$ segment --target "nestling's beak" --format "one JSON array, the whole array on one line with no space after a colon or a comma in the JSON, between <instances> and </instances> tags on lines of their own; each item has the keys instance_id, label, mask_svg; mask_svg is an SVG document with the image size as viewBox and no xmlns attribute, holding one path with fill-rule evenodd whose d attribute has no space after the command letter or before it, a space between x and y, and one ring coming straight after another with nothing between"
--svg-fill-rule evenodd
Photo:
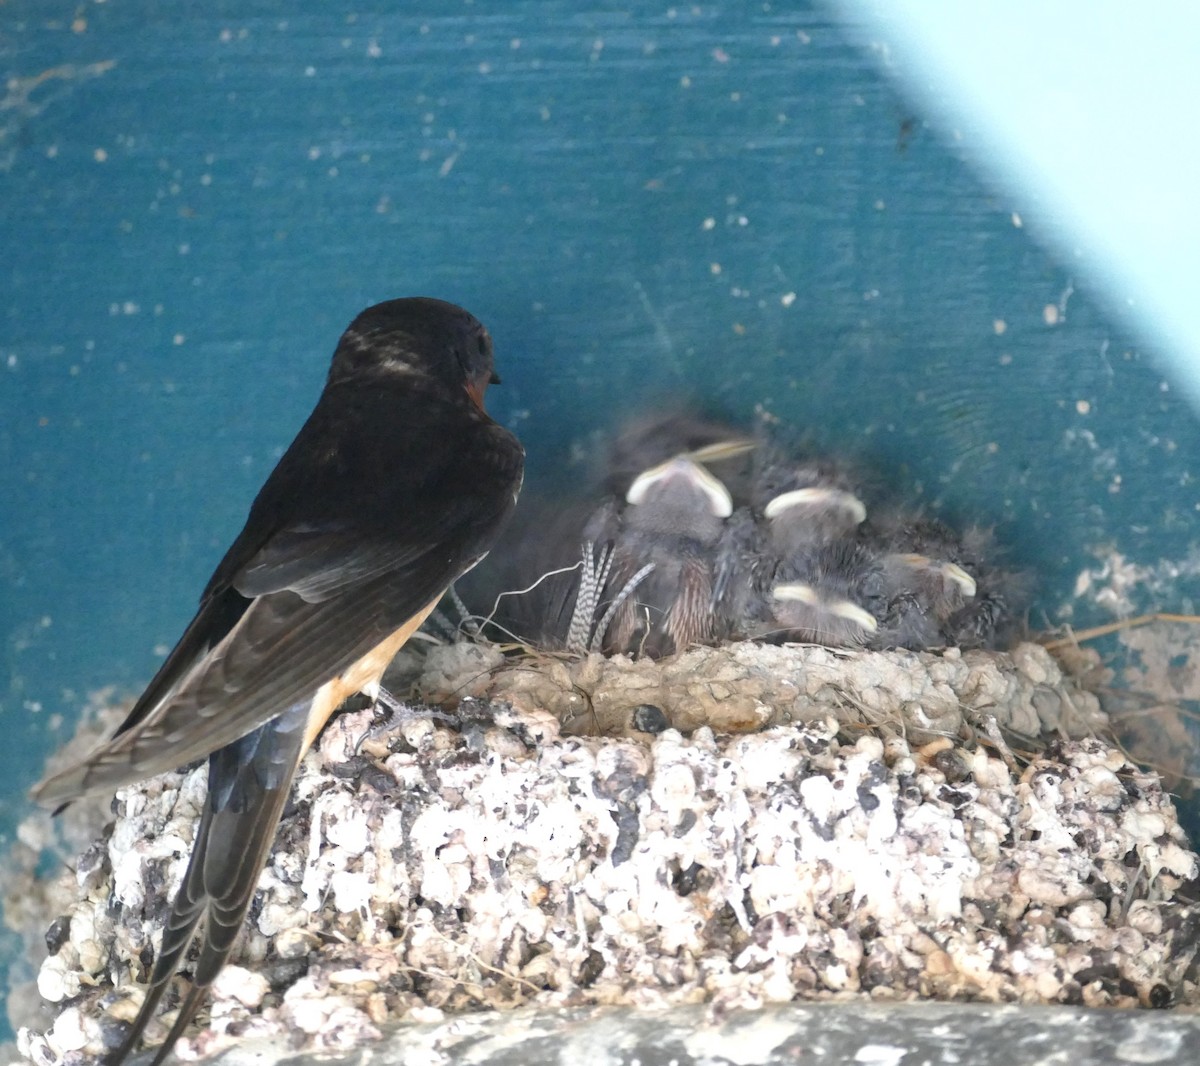
<instances>
[{"instance_id":1,"label":"nestling's beak","mask_svg":"<svg viewBox=\"0 0 1200 1066\"><path fill-rule=\"evenodd\" d=\"M706 497L712 514L720 518L728 518L732 513L732 500L726 487L721 481L684 453L676 456L641 473L633 482L626 494L626 501L635 506L643 504L649 490L674 478L683 478Z\"/></svg>"}]
</instances>

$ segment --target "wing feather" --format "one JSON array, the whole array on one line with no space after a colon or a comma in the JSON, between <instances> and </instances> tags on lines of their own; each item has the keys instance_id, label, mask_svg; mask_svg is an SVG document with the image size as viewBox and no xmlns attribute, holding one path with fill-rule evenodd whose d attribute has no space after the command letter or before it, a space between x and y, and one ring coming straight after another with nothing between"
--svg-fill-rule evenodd
<instances>
[{"instance_id":1,"label":"wing feather","mask_svg":"<svg viewBox=\"0 0 1200 1066\"><path fill-rule=\"evenodd\" d=\"M428 604L484 553L514 505L524 455L514 437L481 415L464 426L455 447L422 448L420 438L447 413L426 402L403 434L387 433L367 417L380 407L378 399L360 411L340 411L342 430L336 450L327 445L335 430L319 406L256 499L246 526L213 575L196 618L115 736L82 763L38 785L33 798L53 806L86 794L111 790L203 757L255 729L351 666ZM347 463L354 477L354 492L330 477L343 475ZM413 468L413 456L429 456L425 466ZM343 423L354 414L354 433L346 434Z\"/></svg>"}]
</instances>

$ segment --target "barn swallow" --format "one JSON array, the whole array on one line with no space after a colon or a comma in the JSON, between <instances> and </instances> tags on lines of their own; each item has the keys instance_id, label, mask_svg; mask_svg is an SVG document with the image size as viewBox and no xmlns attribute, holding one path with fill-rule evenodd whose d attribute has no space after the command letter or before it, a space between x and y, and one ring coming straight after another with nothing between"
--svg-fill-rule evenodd
<instances>
[{"instance_id":1,"label":"barn swallow","mask_svg":"<svg viewBox=\"0 0 1200 1066\"><path fill-rule=\"evenodd\" d=\"M58 807L86 794L110 791L207 756L209 790L186 872L169 914L145 999L123 1045L107 1059L110 1066L123 1062L143 1033L194 937L200 945L190 990L153 1063L158 1066L184 1031L226 959L249 907L299 761L331 714L352 693L377 695L383 670L457 577L484 557L514 506L522 481L523 451L515 437L491 420L482 408L486 386L496 382L490 335L473 316L451 304L423 297L384 302L362 312L341 337L318 405L259 492L244 526L206 586L195 618L115 735L83 762L42 782L32 793L37 802Z\"/></svg>"},{"instance_id":2,"label":"barn swallow","mask_svg":"<svg viewBox=\"0 0 1200 1066\"><path fill-rule=\"evenodd\" d=\"M942 622L976 595L977 583L972 573L979 563L978 553L970 550L964 538L938 519L888 514L867 531L867 535L880 550L884 565L898 585L907 585L927 603L932 614Z\"/></svg>"},{"instance_id":3,"label":"barn swallow","mask_svg":"<svg viewBox=\"0 0 1200 1066\"><path fill-rule=\"evenodd\" d=\"M768 532L760 526L749 506L743 506L736 509L725 523L715 550L712 608L716 634L723 639L746 639L768 627L770 620L765 594L771 583L776 561L770 551Z\"/></svg>"},{"instance_id":4,"label":"barn swallow","mask_svg":"<svg viewBox=\"0 0 1200 1066\"><path fill-rule=\"evenodd\" d=\"M717 542L736 501L748 500L752 482L752 454L760 442L728 424L704 418L688 411L675 410L631 420L622 427L610 448L604 483L611 495L585 528L585 539L599 554L596 566L608 566L607 584L600 595L590 596L605 613L594 619L597 637L609 636L604 645L609 651L638 651L658 658L697 642L708 642L726 635L716 608L715 570ZM589 615L578 608L589 591L588 565L585 560L573 626L578 633ZM644 582L640 596L633 599L633 592ZM639 611L642 622L632 622Z\"/></svg>"},{"instance_id":5,"label":"barn swallow","mask_svg":"<svg viewBox=\"0 0 1200 1066\"><path fill-rule=\"evenodd\" d=\"M724 484L687 455L678 455L637 475L627 490L623 510L603 505L584 532L587 542L602 545L611 543L611 565L604 596L614 608L611 619L597 622L604 650L661 657L714 638L713 597L713 556L726 518L732 513L732 501Z\"/></svg>"},{"instance_id":6,"label":"barn swallow","mask_svg":"<svg viewBox=\"0 0 1200 1066\"><path fill-rule=\"evenodd\" d=\"M732 518L718 554L717 579L718 610L730 635L737 638L778 639L851 647L929 649L955 642L946 635L951 618L966 634L971 626L986 627L988 616L977 616L969 607L957 614L937 616L930 587L943 580L931 561L925 558L900 561L897 556L882 554L867 538L855 535L795 545L791 551L779 555L777 540L746 509Z\"/></svg>"},{"instance_id":7,"label":"barn swallow","mask_svg":"<svg viewBox=\"0 0 1200 1066\"><path fill-rule=\"evenodd\" d=\"M975 526L967 526L959 537L960 553L957 560L971 574L974 581L975 593L949 614L941 628L947 644L968 648L1003 648L1009 646L1019 635L1024 622L1024 614L1030 595L1028 575L1004 567L997 562L998 553L991 531Z\"/></svg>"}]
</instances>

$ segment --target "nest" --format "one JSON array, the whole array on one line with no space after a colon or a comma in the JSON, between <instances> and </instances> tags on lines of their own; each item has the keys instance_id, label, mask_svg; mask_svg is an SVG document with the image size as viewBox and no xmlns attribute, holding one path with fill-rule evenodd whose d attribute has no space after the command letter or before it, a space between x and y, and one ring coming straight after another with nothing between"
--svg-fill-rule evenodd
<instances>
[{"instance_id":1,"label":"nest","mask_svg":"<svg viewBox=\"0 0 1200 1066\"><path fill-rule=\"evenodd\" d=\"M290 1048L345 1049L374 1039L387 1023L490 1008L707 1005L717 1011L799 1000L924 999L1124 1006L1200 1005L1194 961L1199 908L1180 889L1200 871L1160 782L1098 737L1105 720L1096 703L1036 644L1001 653L844 652L824 648L735 644L663 660L506 658L486 644L439 647L413 668L417 693L443 709L382 722L368 709L336 718L305 760L243 936L183 1054L194 1058L243 1039L266 1038ZM48 893L56 909L37 989L59 1014L44 1030L22 1028L19 1050L37 1064L84 1062L117 1043L138 1005L165 909L185 868L206 779L203 767L118 792L112 824ZM146 1035L160 1041L173 1015L169 1008Z\"/></svg>"},{"instance_id":2,"label":"nest","mask_svg":"<svg viewBox=\"0 0 1200 1066\"><path fill-rule=\"evenodd\" d=\"M494 645L466 643L444 645L430 650L409 680L419 698L442 706L466 697L504 702L527 711L548 711L562 723L563 732L577 735L626 736L672 728L688 733L705 726L717 733L747 733L782 724L822 722L830 718L847 727L874 727L903 735L917 747L940 738L971 739L981 726L989 733L996 727L1035 746L1046 736L1083 737L1103 731L1108 723L1094 695L1063 674L1050 654L1037 644L1020 644L1010 653L948 649L940 653L897 650L878 652L807 645L767 645L746 642L714 647L696 647L665 661L618 656L556 657L534 653L514 660L505 658ZM646 729L647 709L662 713L657 729Z\"/></svg>"}]
</instances>

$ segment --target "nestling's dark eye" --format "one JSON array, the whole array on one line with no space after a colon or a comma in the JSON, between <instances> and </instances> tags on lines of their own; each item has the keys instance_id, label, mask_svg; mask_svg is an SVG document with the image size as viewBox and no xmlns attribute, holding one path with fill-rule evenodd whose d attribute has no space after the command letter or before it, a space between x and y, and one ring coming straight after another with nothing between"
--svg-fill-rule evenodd
<instances>
[{"instance_id":1,"label":"nestling's dark eye","mask_svg":"<svg viewBox=\"0 0 1200 1066\"><path fill-rule=\"evenodd\" d=\"M482 356L486 356L488 351L488 340L487 335L482 333L477 336L478 353Z\"/></svg>"}]
</instances>

